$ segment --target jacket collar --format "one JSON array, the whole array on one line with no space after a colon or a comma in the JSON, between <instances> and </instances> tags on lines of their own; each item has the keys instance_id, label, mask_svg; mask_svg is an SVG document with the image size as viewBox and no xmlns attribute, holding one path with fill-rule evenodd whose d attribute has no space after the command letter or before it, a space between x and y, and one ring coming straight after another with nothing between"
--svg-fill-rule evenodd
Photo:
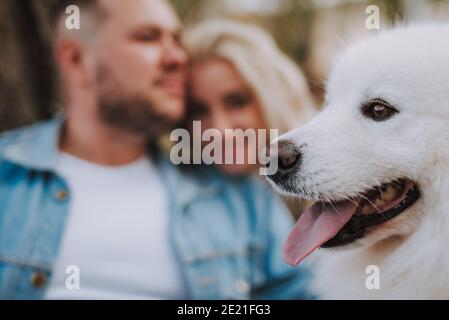
<instances>
[{"instance_id":1,"label":"jacket collar","mask_svg":"<svg viewBox=\"0 0 449 320\"><path fill-rule=\"evenodd\" d=\"M58 146L60 133L64 120L64 116L60 114L50 120L45 122L36 124L30 127L19 129L11 133L12 141L5 149L3 153L4 159L15 164L31 169L46 171L54 169L56 160L58 155Z\"/></svg>"}]
</instances>

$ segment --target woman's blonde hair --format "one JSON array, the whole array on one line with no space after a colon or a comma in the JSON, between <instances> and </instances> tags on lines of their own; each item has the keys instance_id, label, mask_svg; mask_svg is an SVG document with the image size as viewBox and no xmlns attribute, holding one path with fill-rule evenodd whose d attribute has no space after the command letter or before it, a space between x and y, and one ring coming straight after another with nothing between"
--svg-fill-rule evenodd
<instances>
[{"instance_id":1,"label":"woman's blonde hair","mask_svg":"<svg viewBox=\"0 0 449 320\"><path fill-rule=\"evenodd\" d=\"M311 118L315 113L315 107L305 78L297 66L280 50L271 36L259 27L235 21L214 20L200 23L188 29L184 37L184 43L193 63L216 57L227 60L235 66L237 70L254 92L260 103L266 123L270 129L278 129L282 133L299 126Z\"/></svg>"}]
</instances>

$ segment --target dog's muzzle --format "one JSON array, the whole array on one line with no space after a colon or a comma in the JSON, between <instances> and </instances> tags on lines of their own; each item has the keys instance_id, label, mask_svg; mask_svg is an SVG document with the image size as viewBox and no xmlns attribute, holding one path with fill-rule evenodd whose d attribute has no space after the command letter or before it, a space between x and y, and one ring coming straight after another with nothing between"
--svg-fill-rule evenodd
<instances>
[{"instance_id":1,"label":"dog's muzzle","mask_svg":"<svg viewBox=\"0 0 449 320\"><path fill-rule=\"evenodd\" d=\"M286 140L282 140L277 142L277 146L272 145L269 150L270 162L275 157L277 157L278 169L274 174L266 176L275 183L281 183L289 177L290 175L295 173L299 169L301 162L302 156L300 148L294 143L290 141Z\"/></svg>"}]
</instances>

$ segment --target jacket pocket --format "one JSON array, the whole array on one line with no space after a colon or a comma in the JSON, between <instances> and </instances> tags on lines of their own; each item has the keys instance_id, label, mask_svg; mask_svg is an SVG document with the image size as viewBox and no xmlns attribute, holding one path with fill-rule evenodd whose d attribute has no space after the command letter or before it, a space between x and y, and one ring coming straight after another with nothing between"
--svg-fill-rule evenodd
<instances>
[{"instance_id":1,"label":"jacket pocket","mask_svg":"<svg viewBox=\"0 0 449 320\"><path fill-rule=\"evenodd\" d=\"M51 273L49 269L44 266L37 264L29 263L13 257L7 257L0 255L0 300L28 300L41 299L45 296L45 291L48 286Z\"/></svg>"}]
</instances>

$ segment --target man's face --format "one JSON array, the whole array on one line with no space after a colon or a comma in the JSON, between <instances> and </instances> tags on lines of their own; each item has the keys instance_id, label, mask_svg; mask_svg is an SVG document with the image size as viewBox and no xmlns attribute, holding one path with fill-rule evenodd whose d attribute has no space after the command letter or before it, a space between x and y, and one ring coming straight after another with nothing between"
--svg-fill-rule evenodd
<instances>
[{"instance_id":1,"label":"man's face","mask_svg":"<svg viewBox=\"0 0 449 320\"><path fill-rule=\"evenodd\" d=\"M138 133L151 134L159 133L181 119L184 113L186 54L180 43L180 24L175 14L169 4L162 0L145 0L119 1L103 0L98 2L105 14L104 20L100 25L98 32L92 47L98 97L99 112L103 120L108 124Z\"/></svg>"}]
</instances>

